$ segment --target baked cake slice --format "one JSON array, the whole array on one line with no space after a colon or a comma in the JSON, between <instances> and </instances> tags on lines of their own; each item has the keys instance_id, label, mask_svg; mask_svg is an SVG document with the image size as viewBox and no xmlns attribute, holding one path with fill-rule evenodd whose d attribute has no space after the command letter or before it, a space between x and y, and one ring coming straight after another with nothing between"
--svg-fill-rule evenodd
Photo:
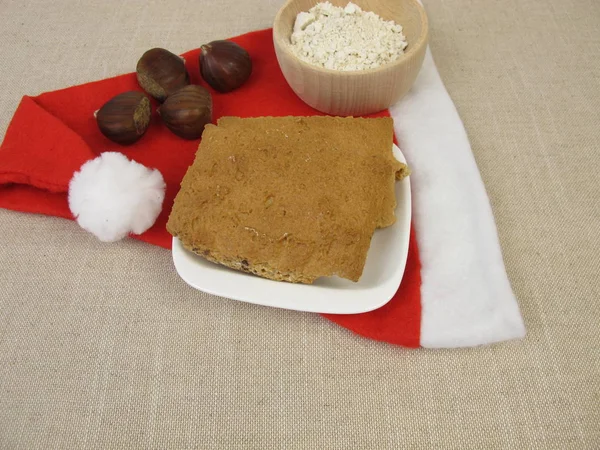
<instances>
[{"instance_id":1,"label":"baked cake slice","mask_svg":"<svg viewBox=\"0 0 600 450\"><path fill-rule=\"evenodd\" d=\"M391 225L395 222L395 181L409 174L407 167L395 159L392 153L393 123L391 118L370 119L316 116L312 117L268 117L252 118L222 117L216 125L207 125L194 161L183 179L167 224L168 231L180 240L185 247L211 261L274 280L309 283L320 277L337 275L357 282L361 276L374 229Z\"/></svg>"}]
</instances>

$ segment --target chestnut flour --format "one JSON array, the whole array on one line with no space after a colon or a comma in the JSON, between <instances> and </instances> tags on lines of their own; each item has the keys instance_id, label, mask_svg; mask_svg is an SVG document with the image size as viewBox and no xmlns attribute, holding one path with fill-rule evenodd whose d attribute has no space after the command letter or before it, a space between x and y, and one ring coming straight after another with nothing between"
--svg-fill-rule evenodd
<instances>
[{"instance_id":1,"label":"chestnut flour","mask_svg":"<svg viewBox=\"0 0 600 450\"><path fill-rule=\"evenodd\" d=\"M296 56L305 62L329 69L345 71L372 69L393 61L402 56L407 45L402 26L392 21L386 21L373 12L363 11L357 4L349 3L344 7L336 7L327 1L316 5L307 12L302 12L297 15L291 39L291 49Z\"/></svg>"}]
</instances>

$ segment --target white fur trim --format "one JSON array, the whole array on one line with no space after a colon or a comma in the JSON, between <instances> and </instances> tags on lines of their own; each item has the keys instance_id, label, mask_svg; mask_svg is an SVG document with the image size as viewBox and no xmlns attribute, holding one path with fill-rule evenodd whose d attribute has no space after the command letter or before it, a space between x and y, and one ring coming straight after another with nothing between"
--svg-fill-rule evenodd
<instances>
[{"instance_id":1,"label":"white fur trim","mask_svg":"<svg viewBox=\"0 0 600 450\"><path fill-rule=\"evenodd\" d=\"M440 78L431 54L428 48L423 67L411 92L391 110L399 143L412 169L411 180L413 199L413 215L422 266L422 312L421 343L422 347L460 347L473 346L524 337L525 329L519 309L506 274L490 204L467 138L462 122Z\"/></svg>"},{"instance_id":2,"label":"white fur trim","mask_svg":"<svg viewBox=\"0 0 600 450\"><path fill-rule=\"evenodd\" d=\"M68 200L70 209L80 226L98 237L101 241L110 242L120 240L130 233L141 234L153 225L161 210L165 192L165 183L161 174L157 169L152 170L134 161L130 161L124 154L116 152L105 152L98 157L85 163L70 181Z\"/></svg>"}]
</instances>

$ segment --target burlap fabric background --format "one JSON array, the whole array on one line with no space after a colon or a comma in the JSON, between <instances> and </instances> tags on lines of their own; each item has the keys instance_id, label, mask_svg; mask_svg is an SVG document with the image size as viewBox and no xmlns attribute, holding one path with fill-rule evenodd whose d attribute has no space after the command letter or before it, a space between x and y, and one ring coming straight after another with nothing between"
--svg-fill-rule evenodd
<instances>
[{"instance_id":1,"label":"burlap fabric background","mask_svg":"<svg viewBox=\"0 0 600 450\"><path fill-rule=\"evenodd\" d=\"M439 449L600 448L600 330L599 326L600 266L600 2L593 0L429 0L426 5L431 20L431 47L442 77L464 121L494 209L508 272L525 317L529 336L523 341L476 349L444 351L406 350L361 339L315 315L264 308L205 295L186 286L173 271L170 252L131 240L103 245L69 221L0 210L0 449L76 448ZM269 26L281 0L142 1L0 0L0 138L21 97L133 70L138 57L151 46L163 46L180 53L210 40Z\"/></svg>"}]
</instances>

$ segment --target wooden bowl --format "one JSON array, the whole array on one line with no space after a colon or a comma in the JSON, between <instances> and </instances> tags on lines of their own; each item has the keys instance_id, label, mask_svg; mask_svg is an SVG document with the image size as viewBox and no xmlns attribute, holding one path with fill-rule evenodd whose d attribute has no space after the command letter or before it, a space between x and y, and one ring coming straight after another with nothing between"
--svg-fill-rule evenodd
<instances>
[{"instance_id":1,"label":"wooden bowl","mask_svg":"<svg viewBox=\"0 0 600 450\"><path fill-rule=\"evenodd\" d=\"M393 20L402 26L408 43L405 54L395 61L378 68L358 71L340 71L327 69L309 64L297 58L290 49L290 38L296 16L299 12L307 11L320 0L288 0L275 17L273 28L274 45L278 61L285 78L295 93L306 103L319 111L333 115L346 116L355 116L369 114L383 110L395 103L407 93L413 84L422 65L426 50L428 38L428 23L425 11L417 0L351 0L365 11L373 11L385 20ZM349 0L329 0L334 6L346 6Z\"/></svg>"}]
</instances>

